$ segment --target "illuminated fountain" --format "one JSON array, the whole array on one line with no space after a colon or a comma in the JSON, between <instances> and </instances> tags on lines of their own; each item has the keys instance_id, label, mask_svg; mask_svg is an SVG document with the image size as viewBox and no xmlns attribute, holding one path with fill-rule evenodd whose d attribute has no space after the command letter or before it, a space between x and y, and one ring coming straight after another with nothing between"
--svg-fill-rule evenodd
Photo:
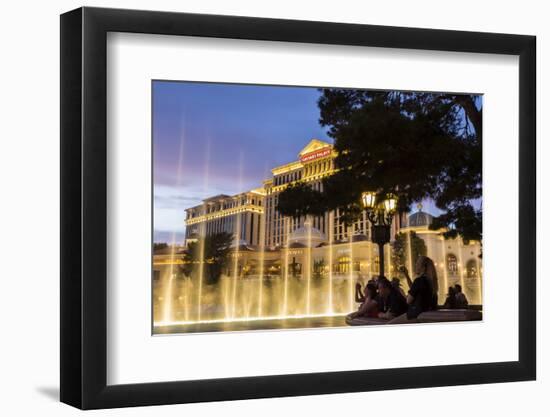
<instances>
[{"instance_id":1,"label":"illuminated fountain","mask_svg":"<svg viewBox=\"0 0 550 417\"><path fill-rule=\"evenodd\" d=\"M407 267L410 275L415 273L413 266L412 256L411 232L411 230L406 233L407 239L407 255L406 253L407 261Z\"/></svg>"},{"instance_id":2,"label":"illuminated fountain","mask_svg":"<svg viewBox=\"0 0 550 417\"><path fill-rule=\"evenodd\" d=\"M193 267L197 274L188 277L171 272L177 263L177 254L171 260L163 275L172 277L161 283L161 293L175 292L173 288L178 287L179 296L173 303L170 295L163 296L161 304L163 313L154 326L227 324L223 329L232 329L232 323L255 322L269 320L285 320L327 317L342 317L356 307L353 297L355 278L353 269L354 257L353 241L343 242L333 242L332 226L328 239L317 229L313 227L311 219L307 218L302 227L292 230L292 219L286 217L282 223L287 233L285 245L278 250L268 249L262 244L252 249L234 233L230 251L229 262L217 284L205 284L206 274L204 254L204 243L200 245L200 259ZM335 275L333 269L335 248L350 253L349 268ZM237 215L235 229L240 230L240 221Z\"/></svg>"},{"instance_id":3,"label":"illuminated fountain","mask_svg":"<svg viewBox=\"0 0 550 417\"><path fill-rule=\"evenodd\" d=\"M199 243L199 262L198 269L199 267L198 279L198 283L197 304L196 302L197 308L197 320L200 321L201 317L202 293L202 287L204 279L205 255L205 242L202 238ZM204 227L201 227L201 236L204 232Z\"/></svg>"},{"instance_id":4,"label":"illuminated fountain","mask_svg":"<svg viewBox=\"0 0 550 417\"><path fill-rule=\"evenodd\" d=\"M202 310L201 312L202 300L202 290L204 278L205 260L205 242L203 238L199 242L199 276L198 280L197 305L197 320L201 321ZM206 147L204 168L203 181L203 192L207 192L205 191L208 190L209 182L210 150L210 141L208 141ZM206 235L205 225L202 225L199 235L202 236Z\"/></svg>"},{"instance_id":5,"label":"illuminated fountain","mask_svg":"<svg viewBox=\"0 0 550 417\"><path fill-rule=\"evenodd\" d=\"M348 226L348 231L349 253L349 270L348 282L349 304L348 308L350 312L354 310L354 293L353 270L353 247L352 228Z\"/></svg>"},{"instance_id":6,"label":"illuminated fountain","mask_svg":"<svg viewBox=\"0 0 550 417\"><path fill-rule=\"evenodd\" d=\"M326 313L329 314L333 314L334 310L333 303L333 253L334 219L334 214L332 210L329 214L329 221L328 228L329 232L328 259L328 303Z\"/></svg>"},{"instance_id":7,"label":"illuminated fountain","mask_svg":"<svg viewBox=\"0 0 550 417\"><path fill-rule=\"evenodd\" d=\"M305 266L305 272L307 276L306 299L306 315L309 315L311 310L311 285L312 263L312 222L310 218L303 224L307 229L307 263Z\"/></svg>"},{"instance_id":8,"label":"illuminated fountain","mask_svg":"<svg viewBox=\"0 0 550 417\"><path fill-rule=\"evenodd\" d=\"M233 255L234 259L233 264L233 268L231 292L231 318L235 318L236 314L237 305L236 301L237 295L237 284L239 277L239 262L240 246L241 242L240 238L241 220L241 216L237 214L236 218L237 218L234 237L234 241L233 245L234 251Z\"/></svg>"},{"instance_id":9,"label":"illuminated fountain","mask_svg":"<svg viewBox=\"0 0 550 417\"><path fill-rule=\"evenodd\" d=\"M258 245L250 246L239 233L244 220L235 215L230 250L218 281L210 282L208 263L212 260L205 260L204 242L200 247L200 258L193 266L193 272L189 276L183 274L177 264L181 256L173 245L155 287L155 328L160 332L177 333L182 332L223 331L272 328L337 326L344 325L344 316L358 307L355 301L355 282L363 285L383 268L388 279L398 276L391 262L391 245L384 245L383 266L380 262L380 247L364 235L353 235L353 226L347 228L347 236L342 240L335 240L335 220L332 212L325 219L325 233L314 227L311 218L301 219L282 218L280 224L285 239L278 247L266 247L265 220L261 220ZM478 257L472 258L475 248L452 241L447 242L434 232L415 229L418 236L425 240L427 255L434 259L438 273L440 302L450 283L450 277L445 263L446 255L452 251L457 257L459 273L451 275L453 280L466 285L464 262L470 262L470 283L476 278L481 283L481 262ZM405 229L404 262L414 280L413 231ZM473 292L469 298L473 304L480 298ZM465 252L457 252L457 247Z\"/></svg>"},{"instance_id":10,"label":"illuminated fountain","mask_svg":"<svg viewBox=\"0 0 550 417\"><path fill-rule=\"evenodd\" d=\"M173 312L174 308L173 304L174 292L175 294L174 288L176 273L175 267L176 263L176 233L174 232L171 236L171 243L170 250L168 274L163 277L164 287L162 299L164 308L162 310L162 321L169 322L174 320ZM184 134L185 130L183 127L179 143L179 149L175 183L176 187L180 187L181 182L183 161L185 138ZM183 123L186 121L183 117Z\"/></svg>"},{"instance_id":11,"label":"illuminated fountain","mask_svg":"<svg viewBox=\"0 0 550 417\"><path fill-rule=\"evenodd\" d=\"M287 316L288 312L288 291L289 277L288 273L289 263L289 248L290 228L289 219L285 217L283 220L284 226L286 229L286 243L284 249L284 266L283 264L284 272L284 282L283 299L283 303L282 316Z\"/></svg>"}]
</instances>

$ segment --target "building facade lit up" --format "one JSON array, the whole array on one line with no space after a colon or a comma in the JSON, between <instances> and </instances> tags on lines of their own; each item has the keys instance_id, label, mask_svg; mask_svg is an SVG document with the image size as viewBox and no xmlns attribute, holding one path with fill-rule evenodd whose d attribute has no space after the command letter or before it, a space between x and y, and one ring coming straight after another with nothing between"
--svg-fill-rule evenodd
<instances>
[{"instance_id":1,"label":"building facade lit up","mask_svg":"<svg viewBox=\"0 0 550 417\"><path fill-rule=\"evenodd\" d=\"M317 230L332 242L348 240L355 235L360 235L370 239L370 226L364 210L360 219L350 227L346 227L340 219L340 214L338 210L325 213L325 216L311 216L308 220L304 217L296 219L285 218L277 211L278 196L286 187L297 182L305 182L315 190L322 191L322 179L334 173L334 160L336 153L331 144L313 138L298 154L297 160L271 169L272 177L264 180L262 187L232 196L220 195L203 200L202 204L186 210L186 242L193 241L199 236L206 236L221 232L235 233L237 226L240 230L239 239L243 244L276 248L285 246L290 235L297 230L304 227L306 220ZM401 220L397 217L393 224L393 236L399 227Z\"/></svg>"},{"instance_id":2,"label":"building facade lit up","mask_svg":"<svg viewBox=\"0 0 550 417\"><path fill-rule=\"evenodd\" d=\"M218 195L205 199L200 205L186 209L186 223L185 244L195 241L200 237L225 232L233 234L238 242L232 254L239 276L258 274L280 276L284 273L302 277L327 274L337 280L339 276L355 279L374 276L379 270L378 247L370 241L371 231L366 212L349 228L341 221L339 210L327 212L323 216L291 219L282 216L277 209L279 195L286 187L297 182L305 182L315 189L322 191L322 179L335 173L334 160L336 153L331 144L313 138L298 154L296 160L271 169L271 177L263 180L261 187L234 195ZM481 246L479 242L463 243L461 238L446 240L441 236L441 231L429 229L433 217L420 209L411 215L395 215L392 224L392 240L399 231L407 235L413 232L424 241L428 255L434 260L438 273L440 301L444 300L448 285L461 284L471 303L481 304L482 284ZM390 245L386 245L386 269L389 278L400 275L391 266Z\"/></svg>"}]
</instances>

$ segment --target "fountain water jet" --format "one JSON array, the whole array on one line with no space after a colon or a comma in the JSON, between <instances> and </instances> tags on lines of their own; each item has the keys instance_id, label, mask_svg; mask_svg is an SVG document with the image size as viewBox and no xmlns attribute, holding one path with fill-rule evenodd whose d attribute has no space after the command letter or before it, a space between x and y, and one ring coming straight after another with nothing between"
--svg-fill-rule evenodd
<instances>
[{"instance_id":1,"label":"fountain water jet","mask_svg":"<svg viewBox=\"0 0 550 417\"><path fill-rule=\"evenodd\" d=\"M373 274L373 258L372 254L373 248L372 242L369 241L368 244L368 257L369 275L368 280L370 280L372 278Z\"/></svg>"},{"instance_id":2,"label":"fountain water jet","mask_svg":"<svg viewBox=\"0 0 550 417\"><path fill-rule=\"evenodd\" d=\"M230 297L231 283L228 278L222 278L221 283L222 289L222 293L224 305L224 318L227 319L230 317L231 311Z\"/></svg>"},{"instance_id":3,"label":"fountain water jet","mask_svg":"<svg viewBox=\"0 0 550 417\"><path fill-rule=\"evenodd\" d=\"M480 262L479 255L475 255L476 263L476 271L478 286L477 299L477 303L481 305L482 299L482 288L481 269L482 265L480 265Z\"/></svg>"},{"instance_id":4,"label":"fountain water jet","mask_svg":"<svg viewBox=\"0 0 550 417\"><path fill-rule=\"evenodd\" d=\"M202 293L203 282L204 276L205 258L205 249L206 227L206 223L203 222L199 234L199 267L198 276L197 307L197 313L198 321L202 320L201 319ZM203 181L203 193L208 194L209 176L210 147L210 140L208 140L205 152L204 172Z\"/></svg>"},{"instance_id":5,"label":"fountain water jet","mask_svg":"<svg viewBox=\"0 0 550 417\"><path fill-rule=\"evenodd\" d=\"M460 284L463 289L465 288L464 282L464 278L465 268L463 267L462 248L462 241L460 240L458 242L458 261L459 259L458 269ZM458 239L461 239L460 236Z\"/></svg>"},{"instance_id":6,"label":"fountain water jet","mask_svg":"<svg viewBox=\"0 0 550 417\"><path fill-rule=\"evenodd\" d=\"M260 233L259 237L260 241L259 243L260 255L259 263L258 294L258 317L262 317L263 292L264 267L265 259L265 216L261 216L260 227Z\"/></svg>"},{"instance_id":7,"label":"fountain water jet","mask_svg":"<svg viewBox=\"0 0 550 417\"><path fill-rule=\"evenodd\" d=\"M189 295L188 297L189 290L189 286L187 281L186 279L184 280L184 284L185 294L183 295L184 305L184 316L186 321L188 321L190 319L189 312Z\"/></svg>"},{"instance_id":8,"label":"fountain water jet","mask_svg":"<svg viewBox=\"0 0 550 417\"><path fill-rule=\"evenodd\" d=\"M205 250L205 239L206 233L204 225L201 228L199 244L199 262L198 281L198 285L197 300L198 298L197 307L197 318L199 322L201 319L201 307L202 293L202 289L204 274L205 258L204 260Z\"/></svg>"},{"instance_id":9,"label":"fountain water jet","mask_svg":"<svg viewBox=\"0 0 550 417\"><path fill-rule=\"evenodd\" d=\"M286 232L286 242L284 250L284 281L283 304L283 316L287 316L288 312L288 279L289 251L290 233L289 220L286 216L283 221Z\"/></svg>"},{"instance_id":10,"label":"fountain water jet","mask_svg":"<svg viewBox=\"0 0 550 417\"><path fill-rule=\"evenodd\" d=\"M349 258L350 260L349 265L349 269L348 273L349 273L348 279L349 281L348 285L349 297L349 310L352 311L354 310L354 297L353 274L353 245L352 230L352 226L349 226L348 229L349 253Z\"/></svg>"},{"instance_id":11,"label":"fountain water jet","mask_svg":"<svg viewBox=\"0 0 550 417\"><path fill-rule=\"evenodd\" d=\"M411 235L411 231L406 232L407 238L407 242L408 262L408 268L409 274L413 275L416 273L413 269L413 263L412 256L413 258L412 252Z\"/></svg>"},{"instance_id":12,"label":"fountain water jet","mask_svg":"<svg viewBox=\"0 0 550 417\"><path fill-rule=\"evenodd\" d=\"M334 231L333 227L334 219L332 210L329 214L329 231L328 236L329 234L328 263L329 263L328 268L328 309L327 313L332 315L333 311L333 251L333 237Z\"/></svg>"},{"instance_id":13,"label":"fountain water jet","mask_svg":"<svg viewBox=\"0 0 550 417\"><path fill-rule=\"evenodd\" d=\"M234 240L235 250L233 254L234 258L233 269L232 285L231 306L231 317L234 318L236 314L236 292L237 282L239 274L239 250L240 240L241 218L241 214L237 214L236 216Z\"/></svg>"},{"instance_id":14,"label":"fountain water jet","mask_svg":"<svg viewBox=\"0 0 550 417\"><path fill-rule=\"evenodd\" d=\"M174 290L174 277L175 279L174 265L176 260L175 256L176 244L176 238L175 233L172 233L170 251L169 265L168 275L165 279L164 285L163 300L163 309L162 320L168 322L172 321L174 318L173 310L174 306L173 304Z\"/></svg>"},{"instance_id":15,"label":"fountain water jet","mask_svg":"<svg viewBox=\"0 0 550 417\"><path fill-rule=\"evenodd\" d=\"M389 244L384 246L386 247L384 248L385 252L385 271L389 271L386 273L388 274L386 278L391 279L392 272L392 268L390 254L391 256L390 250L390 246Z\"/></svg>"},{"instance_id":16,"label":"fountain water jet","mask_svg":"<svg viewBox=\"0 0 550 417\"><path fill-rule=\"evenodd\" d=\"M443 253L443 269L444 275L443 273L444 279L444 285L443 289L439 288L439 292L443 291L443 301L445 297L445 292L447 291L448 287L448 282L447 261L447 256L445 240L444 238L441 238L441 246Z\"/></svg>"},{"instance_id":17,"label":"fountain water jet","mask_svg":"<svg viewBox=\"0 0 550 417\"><path fill-rule=\"evenodd\" d=\"M170 264L168 280L168 283L164 282L163 303L163 315L162 320L166 322L171 322L174 318L173 306L174 278L175 251L176 245L176 234L174 231L171 236ZM185 118L182 118L182 135L180 136L177 168L175 186L179 187L181 183L185 137L184 135L185 131Z\"/></svg>"},{"instance_id":18,"label":"fountain water jet","mask_svg":"<svg viewBox=\"0 0 550 417\"><path fill-rule=\"evenodd\" d=\"M170 269L164 281L163 302L163 307L162 320L168 322L173 321L173 314L172 316L173 308L173 277L174 279L173 272L173 266L171 263Z\"/></svg>"},{"instance_id":19,"label":"fountain water jet","mask_svg":"<svg viewBox=\"0 0 550 417\"><path fill-rule=\"evenodd\" d=\"M233 254L234 258L233 273L232 285L231 304L231 317L234 318L236 314L236 309L237 307L236 302L237 282L239 275L239 253L241 237L241 222L242 213L237 212L235 216L234 240L235 250ZM238 183L237 185L239 190L243 188L243 177L244 157L243 152L240 151L238 169ZM240 205L238 200L236 206ZM242 198L238 195L239 201Z\"/></svg>"},{"instance_id":20,"label":"fountain water jet","mask_svg":"<svg viewBox=\"0 0 550 417\"><path fill-rule=\"evenodd\" d=\"M308 247L307 250L307 272L306 270L307 275L306 298L306 315L310 315L311 305L311 284L312 262L312 224L311 217L308 221L307 231L308 229L307 236Z\"/></svg>"}]
</instances>

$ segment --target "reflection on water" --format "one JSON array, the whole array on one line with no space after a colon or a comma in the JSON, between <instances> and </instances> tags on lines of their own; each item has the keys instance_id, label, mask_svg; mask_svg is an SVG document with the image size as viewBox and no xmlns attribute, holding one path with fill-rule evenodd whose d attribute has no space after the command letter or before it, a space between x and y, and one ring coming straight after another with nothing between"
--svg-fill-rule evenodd
<instances>
[{"instance_id":1,"label":"reflection on water","mask_svg":"<svg viewBox=\"0 0 550 417\"><path fill-rule=\"evenodd\" d=\"M334 275L330 280L323 276L313 277L289 276L282 279L278 276L264 276L262 280L258 276L234 277L222 276L216 285L201 285L191 278L173 274L168 269L162 277L154 282L154 301L155 333L194 332L310 327L332 327L345 325L344 315L357 308L353 294L357 281L364 285L368 278L359 274ZM169 316L166 316L166 305L170 305Z\"/></svg>"},{"instance_id":2,"label":"reflection on water","mask_svg":"<svg viewBox=\"0 0 550 417\"><path fill-rule=\"evenodd\" d=\"M306 228L306 245L294 246L289 240L283 248L266 250L262 244L258 249L235 244L218 274L212 275L213 254L206 259L204 247L199 245L198 258L184 261L182 252L177 253L174 245L166 255L154 255L153 303L154 333L176 333L306 327L330 327L344 325L343 316L358 308L354 295L357 282L363 287L379 271L378 247L365 239L334 243L329 233L330 244L313 245L311 229ZM433 259L437 271L439 287L438 300L443 304L449 287L459 283L471 304L481 304L481 261L478 256L479 245L464 245L460 239L446 241L434 232L425 235L426 254ZM406 265L412 270L414 263L411 259L413 252L410 233L406 234L401 247L392 252L390 245L386 245L385 270L389 278L397 278L404 292L410 289L396 265Z\"/></svg>"},{"instance_id":3,"label":"reflection on water","mask_svg":"<svg viewBox=\"0 0 550 417\"><path fill-rule=\"evenodd\" d=\"M236 331L259 330L286 329L315 328L328 327L340 327L345 326L345 315L335 315L331 316L322 316L302 317L283 319L264 319L245 321L234 321L206 322L186 324L161 326L155 328L155 334L193 333L199 332Z\"/></svg>"}]
</instances>

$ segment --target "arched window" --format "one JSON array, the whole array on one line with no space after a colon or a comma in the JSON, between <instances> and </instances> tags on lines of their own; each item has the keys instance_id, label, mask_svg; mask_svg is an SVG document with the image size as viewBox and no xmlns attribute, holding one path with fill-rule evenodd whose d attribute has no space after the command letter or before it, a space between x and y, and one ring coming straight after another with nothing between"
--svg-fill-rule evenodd
<instances>
[{"instance_id":1,"label":"arched window","mask_svg":"<svg viewBox=\"0 0 550 417\"><path fill-rule=\"evenodd\" d=\"M448 254L446 259L447 269L448 273L454 275L458 273L458 266L457 257L453 254Z\"/></svg>"},{"instance_id":2,"label":"arched window","mask_svg":"<svg viewBox=\"0 0 550 417\"><path fill-rule=\"evenodd\" d=\"M477 263L475 259L469 259L466 265L466 272L467 278L477 278Z\"/></svg>"}]
</instances>

